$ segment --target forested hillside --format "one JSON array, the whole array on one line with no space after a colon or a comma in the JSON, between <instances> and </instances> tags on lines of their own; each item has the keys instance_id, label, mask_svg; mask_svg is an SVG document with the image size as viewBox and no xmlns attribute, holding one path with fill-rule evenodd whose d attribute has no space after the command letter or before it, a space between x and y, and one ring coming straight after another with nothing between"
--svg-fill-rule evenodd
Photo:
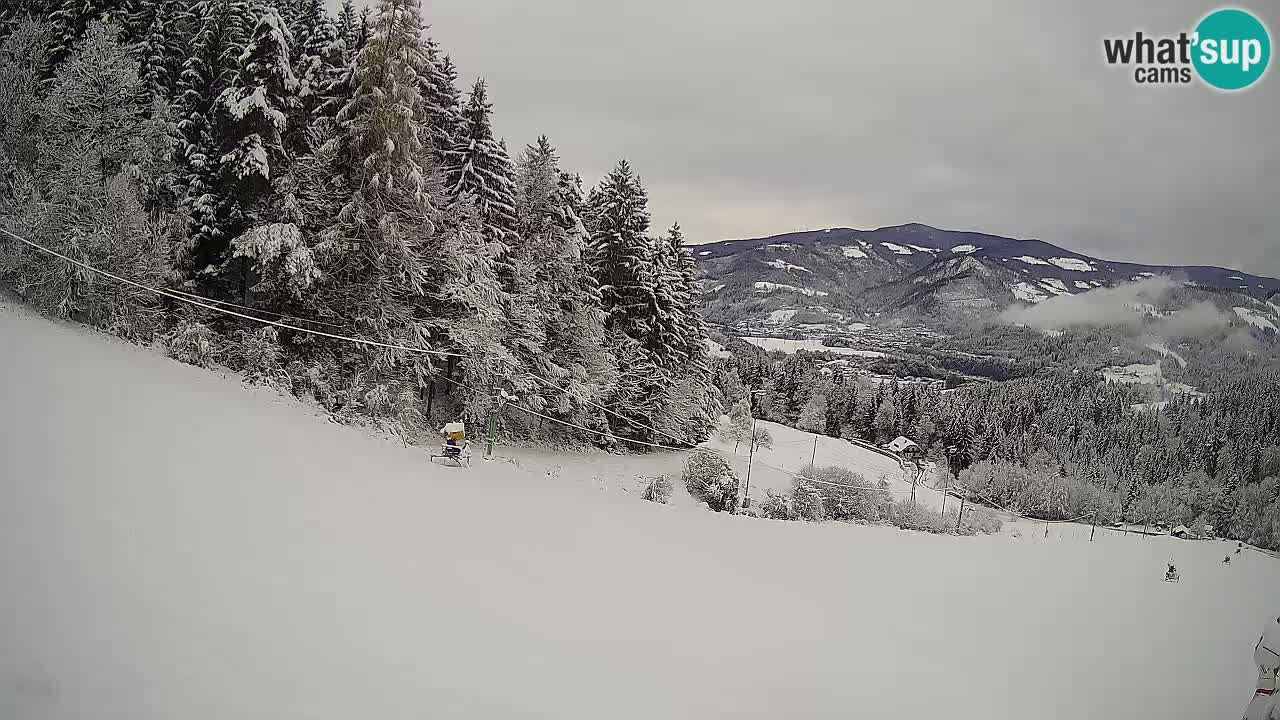
<instances>
[{"instance_id":1,"label":"forested hillside","mask_svg":"<svg viewBox=\"0 0 1280 720\"><path fill-rule=\"evenodd\" d=\"M1217 351L1218 362L1241 373L1195 374L1205 382L1202 395L1182 395L1152 406L1151 387L1108 381L1091 367L1087 349L1106 337L1097 330L1043 340L1042 368L1028 377L1001 382L977 383L950 390L921 383L877 380L817 353L768 354L736 345L733 357L715 360L715 379L729 403L748 403L748 391L756 390L755 411L760 417L811 431L882 444L901 434L913 439L938 463L942 481L964 489L974 500L1008 507L1035 518L1064 519L1097 513L1099 520L1214 526L1217 533L1280 549L1280 404L1280 371L1266 353ZM1072 346L1084 366L1070 367ZM992 327L991 337L1000 337L1001 329Z\"/></svg>"},{"instance_id":2,"label":"forested hillside","mask_svg":"<svg viewBox=\"0 0 1280 720\"><path fill-rule=\"evenodd\" d=\"M358 13L350 0L332 18L321 0L156 0L20 0L6 4L0 23L0 228L79 262L170 293L162 297L53 257L10 236L0 240L0 281L32 303L138 342L160 341L172 356L201 365L223 365L316 400L341 420L378 422L412 437L445 417L477 422L488 415L500 390L543 417L537 425L509 417L509 433L701 441L721 414L707 364L694 267L678 227L654 236L641 179L625 160L588 192L545 135L514 153L492 131L493 102L482 79L463 93L451 56L427 35L418 0L382 0ZM363 339L361 345L217 313L210 306L288 326Z\"/></svg>"}]
</instances>

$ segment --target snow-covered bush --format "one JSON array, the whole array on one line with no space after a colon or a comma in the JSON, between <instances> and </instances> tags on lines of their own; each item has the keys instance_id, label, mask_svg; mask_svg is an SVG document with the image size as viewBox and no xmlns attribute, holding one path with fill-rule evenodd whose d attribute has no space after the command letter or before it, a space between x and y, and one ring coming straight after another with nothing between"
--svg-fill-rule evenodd
<instances>
[{"instance_id":1,"label":"snow-covered bush","mask_svg":"<svg viewBox=\"0 0 1280 720\"><path fill-rule=\"evenodd\" d=\"M787 495L776 493L772 490L766 490L766 499L758 505L758 516L770 519L787 520L793 520L790 499Z\"/></svg>"},{"instance_id":2,"label":"snow-covered bush","mask_svg":"<svg viewBox=\"0 0 1280 720\"><path fill-rule=\"evenodd\" d=\"M332 376L318 363L307 364L295 359L286 366L285 373L292 383L292 392L297 396L303 398L310 396L320 405L327 410L331 410L335 402L334 392L328 378Z\"/></svg>"},{"instance_id":3,"label":"snow-covered bush","mask_svg":"<svg viewBox=\"0 0 1280 720\"><path fill-rule=\"evenodd\" d=\"M666 475L661 475L651 478L640 478L644 483L644 488L642 492L642 499L663 504L668 502L673 491L673 484L670 477Z\"/></svg>"},{"instance_id":4,"label":"snow-covered bush","mask_svg":"<svg viewBox=\"0 0 1280 720\"><path fill-rule=\"evenodd\" d=\"M948 527L944 518L940 513L929 508L908 501L892 502L888 509L888 519L890 523L901 529L923 531L938 534L948 534Z\"/></svg>"},{"instance_id":5,"label":"snow-covered bush","mask_svg":"<svg viewBox=\"0 0 1280 720\"><path fill-rule=\"evenodd\" d=\"M202 322L184 321L164 338L165 351L168 356L178 361L200 367L209 368L220 362L225 352L223 339Z\"/></svg>"},{"instance_id":6,"label":"snow-covered bush","mask_svg":"<svg viewBox=\"0 0 1280 720\"><path fill-rule=\"evenodd\" d=\"M888 492L866 480L864 476L839 466L816 467L811 465L804 468L800 473L801 477L814 481L808 484L823 499L826 519L843 521L854 520L873 522L881 521L886 515L893 498Z\"/></svg>"},{"instance_id":7,"label":"snow-covered bush","mask_svg":"<svg viewBox=\"0 0 1280 720\"><path fill-rule=\"evenodd\" d=\"M691 496L700 501L706 502L711 509L717 511L734 511L737 505L739 485L738 478L727 462L717 454L706 450L698 450L691 455L684 468L683 475L685 486Z\"/></svg>"},{"instance_id":8,"label":"snow-covered bush","mask_svg":"<svg viewBox=\"0 0 1280 720\"><path fill-rule=\"evenodd\" d=\"M821 521L829 519L828 511L822 494L812 484L797 479L791 491L790 506L792 519L814 521Z\"/></svg>"},{"instance_id":9,"label":"snow-covered bush","mask_svg":"<svg viewBox=\"0 0 1280 720\"><path fill-rule=\"evenodd\" d=\"M980 507L967 506L960 524L960 534L971 535L979 533L988 534L998 533L1003 528L1003 523L997 514Z\"/></svg>"},{"instance_id":10,"label":"snow-covered bush","mask_svg":"<svg viewBox=\"0 0 1280 720\"><path fill-rule=\"evenodd\" d=\"M235 341L228 346L229 363L242 372L251 381L273 384L288 380L282 368L283 351L278 340L278 335L274 327L267 326L254 330L239 330Z\"/></svg>"}]
</instances>

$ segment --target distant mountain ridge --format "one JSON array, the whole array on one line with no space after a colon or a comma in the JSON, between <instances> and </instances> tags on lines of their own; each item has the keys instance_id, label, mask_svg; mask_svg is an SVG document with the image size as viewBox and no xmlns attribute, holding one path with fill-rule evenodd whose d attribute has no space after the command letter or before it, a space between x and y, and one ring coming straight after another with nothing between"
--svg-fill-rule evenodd
<instances>
[{"instance_id":1,"label":"distant mountain ridge","mask_svg":"<svg viewBox=\"0 0 1280 720\"><path fill-rule=\"evenodd\" d=\"M834 228L712 243L690 247L703 275L704 304L710 320L724 322L746 315L766 323L832 325L894 313L913 319L954 314L971 315L992 313L1016 303L1033 304L1057 295L1074 294L1157 276L1171 276L1203 288L1231 291L1263 301L1280 292L1280 280L1213 266L1156 265L1105 260L1073 251L1039 240L1023 240L976 232L942 230L918 223L868 230Z\"/></svg>"}]
</instances>

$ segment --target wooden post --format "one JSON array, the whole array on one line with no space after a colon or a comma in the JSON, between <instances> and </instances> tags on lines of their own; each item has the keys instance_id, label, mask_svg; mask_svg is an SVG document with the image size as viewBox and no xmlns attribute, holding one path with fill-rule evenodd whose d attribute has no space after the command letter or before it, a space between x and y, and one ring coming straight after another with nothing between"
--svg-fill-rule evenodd
<instances>
[{"instance_id":1,"label":"wooden post","mask_svg":"<svg viewBox=\"0 0 1280 720\"><path fill-rule=\"evenodd\" d=\"M1091 528L1090 539L1091 543L1094 539L1094 535L1096 530L1097 520L1097 510L1093 515L1093 520Z\"/></svg>"},{"instance_id":2,"label":"wooden post","mask_svg":"<svg viewBox=\"0 0 1280 720\"><path fill-rule=\"evenodd\" d=\"M1045 521L1045 531L1044 535L1045 539L1047 539L1049 530L1049 525L1048 521Z\"/></svg>"},{"instance_id":3,"label":"wooden post","mask_svg":"<svg viewBox=\"0 0 1280 720\"><path fill-rule=\"evenodd\" d=\"M818 444L819 436L815 434L813 450L812 452L810 465L814 466L816 459L816 452Z\"/></svg>"},{"instance_id":4,"label":"wooden post","mask_svg":"<svg viewBox=\"0 0 1280 720\"><path fill-rule=\"evenodd\" d=\"M965 503L965 497L963 494L961 497L961 504L958 515L956 530L958 534L960 531L963 514L964 507Z\"/></svg>"},{"instance_id":5,"label":"wooden post","mask_svg":"<svg viewBox=\"0 0 1280 720\"><path fill-rule=\"evenodd\" d=\"M945 508L948 491L944 477L943 498L942 497L941 513L945 519ZM920 473L917 473L917 477L918 477Z\"/></svg>"}]
</instances>

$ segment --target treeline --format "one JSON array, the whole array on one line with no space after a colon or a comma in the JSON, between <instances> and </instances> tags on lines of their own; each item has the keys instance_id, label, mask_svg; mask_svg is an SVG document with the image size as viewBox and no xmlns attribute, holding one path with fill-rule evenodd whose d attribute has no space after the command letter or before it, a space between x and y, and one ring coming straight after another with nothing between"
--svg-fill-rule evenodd
<instances>
[{"instance_id":1,"label":"treeline","mask_svg":"<svg viewBox=\"0 0 1280 720\"><path fill-rule=\"evenodd\" d=\"M947 392L917 384L875 381L804 353L779 357L758 353L743 353L714 363L715 381L729 403L746 403L753 390L755 416L813 432L882 444L901 434L917 442L944 472L944 481L969 489L977 500L995 503L1039 519L1066 519L1096 512L1100 520L1181 524L1198 529L1211 524L1217 533L1280 550L1280 372L1269 371L1216 381L1206 398L1182 396L1158 412L1141 409L1149 391L1139 386L1105 382L1097 373L1047 370L1027 379L969 385Z\"/></svg>"},{"instance_id":2,"label":"treeline","mask_svg":"<svg viewBox=\"0 0 1280 720\"><path fill-rule=\"evenodd\" d=\"M883 444L899 435L924 438L923 447L945 430L940 423L943 395L939 389L918 383L874 380L848 366L830 365L820 356L810 353L784 355L747 351L713 364L715 382L728 406L746 400L750 391L756 392L753 403L756 417L831 436Z\"/></svg>"},{"instance_id":3,"label":"treeline","mask_svg":"<svg viewBox=\"0 0 1280 720\"><path fill-rule=\"evenodd\" d=\"M580 177L564 168L546 136L523 148L514 159L491 128L492 106L482 79L463 95L451 57L424 32L418 0L383 0L359 12L346 0L335 18L320 0L155 0L21 0L7 4L0 22L0 225L60 253L146 285L197 294L246 314L383 344L365 346L244 322L116 283L17 243L0 240L0 279L31 302L140 342L162 341L172 355L203 364L221 363L312 396L338 416L390 423L412 435L439 417L485 418L499 389L515 396L522 407L600 432L644 440L702 440L721 412L707 362L694 267L678 227L651 236L646 190L625 160L585 195Z\"/></svg>"}]
</instances>

